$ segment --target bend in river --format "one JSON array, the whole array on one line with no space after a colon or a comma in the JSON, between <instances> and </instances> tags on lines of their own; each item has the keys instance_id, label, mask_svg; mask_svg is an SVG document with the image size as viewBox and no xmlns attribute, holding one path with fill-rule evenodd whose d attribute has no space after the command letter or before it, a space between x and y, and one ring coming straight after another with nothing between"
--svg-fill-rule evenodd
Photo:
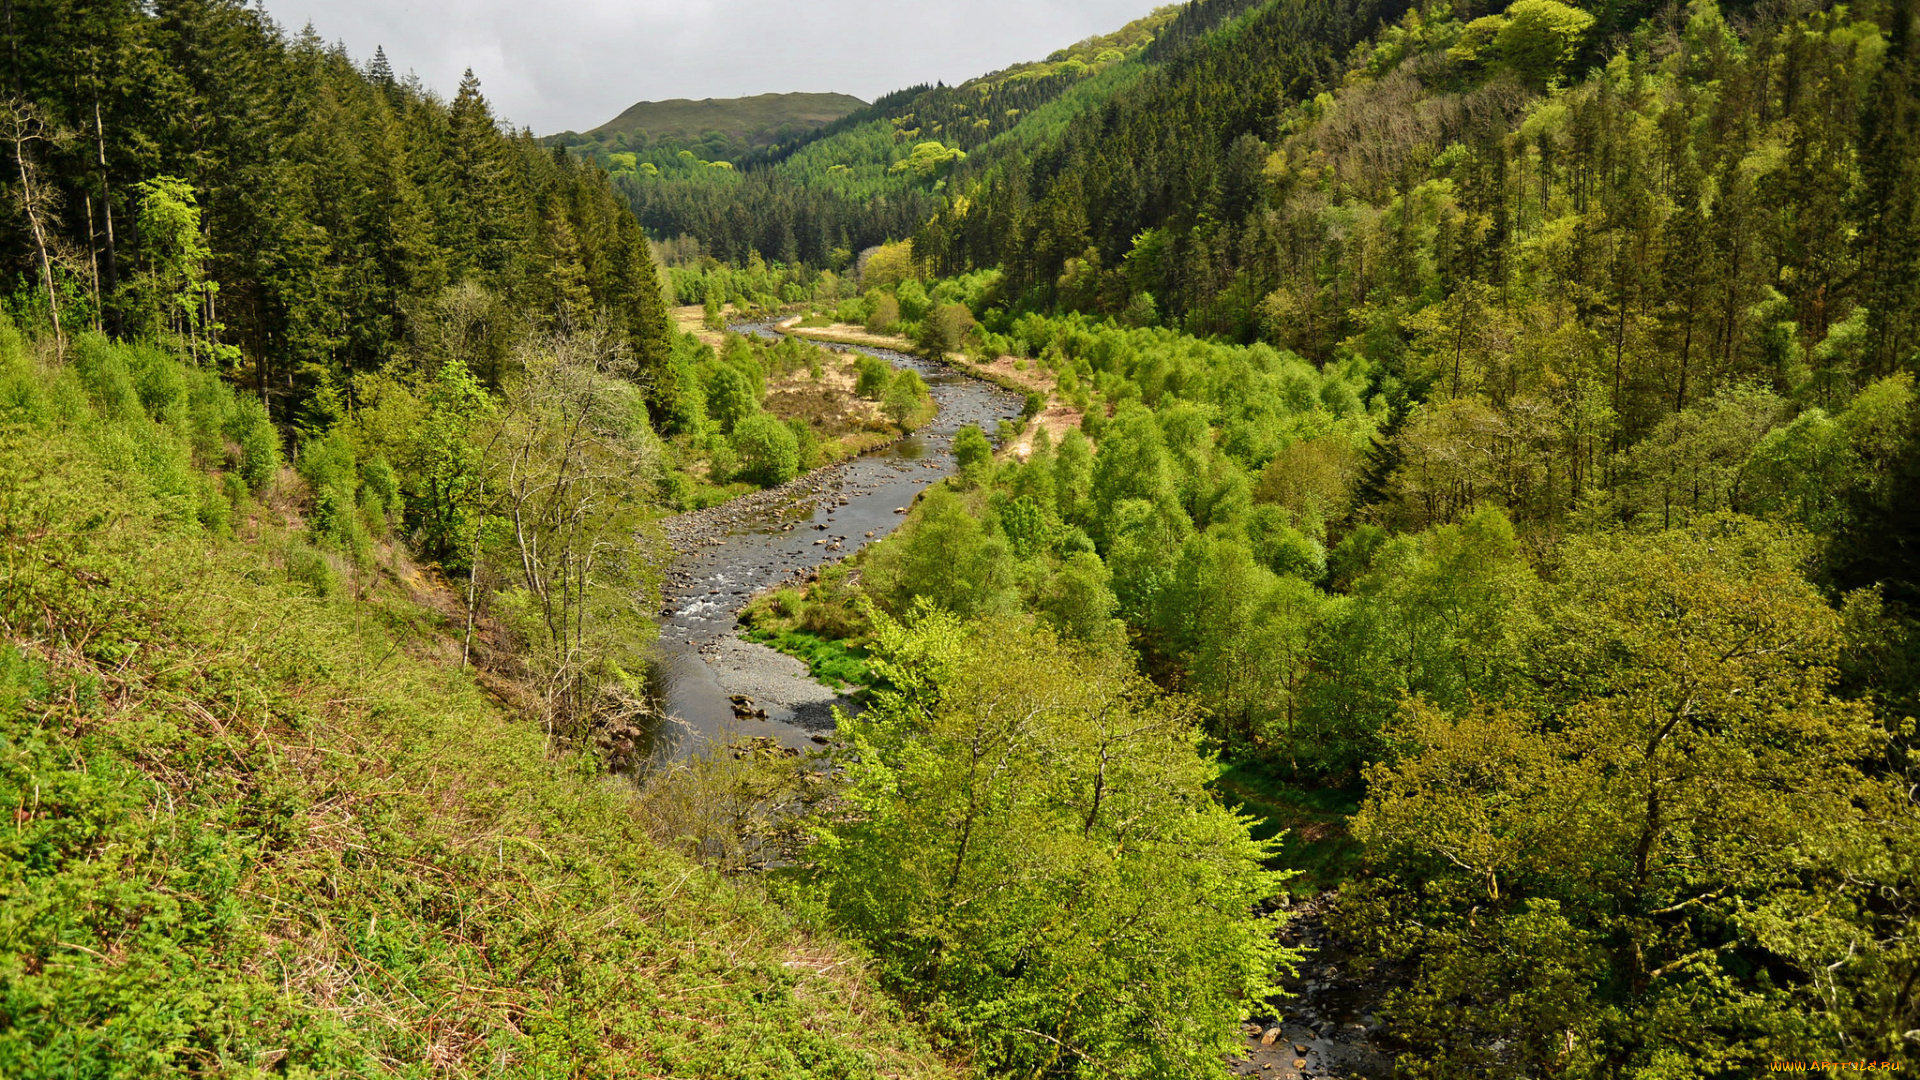
<instances>
[{"instance_id":1,"label":"bend in river","mask_svg":"<svg viewBox=\"0 0 1920 1080\"><path fill-rule=\"evenodd\" d=\"M922 374L939 409L935 420L925 428L886 447L805 475L792 483L669 520L665 527L677 554L663 586L657 680L667 719L653 751L656 761L684 756L703 743L766 735L791 748L810 747L833 729L832 708L853 703L811 679L803 662L737 637L737 614L751 596L766 588L802 579L819 566L842 559L893 532L920 491L955 471L950 440L962 427L978 425L991 434L999 420L1019 417L1021 397L938 364L897 352L860 346L830 346L869 354ZM737 718L733 697L747 697L767 718ZM774 336L771 323L736 324L737 332Z\"/></svg>"}]
</instances>

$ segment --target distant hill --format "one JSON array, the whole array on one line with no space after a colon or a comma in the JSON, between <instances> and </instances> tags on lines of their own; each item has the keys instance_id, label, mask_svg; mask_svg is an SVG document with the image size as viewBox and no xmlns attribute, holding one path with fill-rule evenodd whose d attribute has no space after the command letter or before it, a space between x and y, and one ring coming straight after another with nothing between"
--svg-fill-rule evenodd
<instances>
[{"instance_id":1,"label":"distant hill","mask_svg":"<svg viewBox=\"0 0 1920 1080\"><path fill-rule=\"evenodd\" d=\"M771 93L754 96L724 99L645 101L635 104L614 119L586 133L591 140L610 145L623 135L633 142L643 132L650 143L666 140L696 142L715 130L749 146L771 143L786 135L823 126L866 106L866 102L848 95L833 93Z\"/></svg>"}]
</instances>

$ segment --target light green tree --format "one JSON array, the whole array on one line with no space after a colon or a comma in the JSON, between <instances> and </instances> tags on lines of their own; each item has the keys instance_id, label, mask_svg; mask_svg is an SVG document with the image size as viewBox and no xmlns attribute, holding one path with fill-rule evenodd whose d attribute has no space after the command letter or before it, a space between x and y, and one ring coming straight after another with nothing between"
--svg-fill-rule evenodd
<instances>
[{"instance_id":1,"label":"light green tree","mask_svg":"<svg viewBox=\"0 0 1920 1080\"><path fill-rule=\"evenodd\" d=\"M882 410L893 423L907 431L915 430L931 401L930 391L917 372L909 369L899 371L891 381L881 401Z\"/></svg>"},{"instance_id":2,"label":"light green tree","mask_svg":"<svg viewBox=\"0 0 1920 1080\"><path fill-rule=\"evenodd\" d=\"M873 950L886 981L943 1036L953 1040L991 1075L1102 1077L1218 1076L1249 1003L1268 995L1276 969L1294 958L1273 941L1274 919L1253 912L1283 881L1260 866L1265 850L1206 789L1214 767L1199 751L1192 707L1179 699L1161 697L1123 661L1063 646L1044 630L1005 621L973 626L923 607L904 622L881 616L875 623L875 662L887 685L868 712L839 721L848 740L849 814L826 828L819 862L835 921Z\"/></svg>"},{"instance_id":3,"label":"light green tree","mask_svg":"<svg viewBox=\"0 0 1920 1080\"><path fill-rule=\"evenodd\" d=\"M196 358L200 355L203 339L213 331L214 299L219 286L206 275L205 264L212 252L203 235L200 210L192 186L173 176L159 176L139 184L140 207L137 221L147 262L144 286L161 326L185 339Z\"/></svg>"},{"instance_id":4,"label":"light green tree","mask_svg":"<svg viewBox=\"0 0 1920 1080\"><path fill-rule=\"evenodd\" d=\"M903 174L921 182L931 182L945 176L955 163L965 158L966 154L957 148L950 148L938 141L924 141L915 145L909 156L893 163L888 172L898 175Z\"/></svg>"},{"instance_id":5,"label":"light green tree","mask_svg":"<svg viewBox=\"0 0 1920 1080\"><path fill-rule=\"evenodd\" d=\"M1498 30L1495 41L1503 62L1535 87L1547 87L1559 81L1576 55L1586 32L1594 25L1594 17L1583 10L1552 0L1516 0L1506 11L1506 22Z\"/></svg>"},{"instance_id":6,"label":"light green tree","mask_svg":"<svg viewBox=\"0 0 1920 1080\"><path fill-rule=\"evenodd\" d=\"M753 415L736 426L732 437L733 448L739 456L739 471L741 475L765 487L775 486L793 479L798 473L800 464L798 442L792 429L771 414L762 412Z\"/></svg>"},{"instance_id":7,"label":"light green tree","mask_svg":"<svg viewBox=\"0 0 1920 1080\"><path fill-rule=\"evenodd\" d=\"M977 483L981 478L983 469L992 462L993 448L987 436L978 426L968 425L960 430L953 438L952 448L956 463L963 475Z\"/></svg>"},{"instance_id":8,"label":"light green tree","mask_svg":"<svg viewBox=\"0 0 1920 1080\"><path fill-rule=\"evenodd\" d=\"M1408 1062L1412 1076L1662 1073L1684 1061L1690 1075L1757 1073L1786 1053L1833 1055L1859 978L1889 946L1866 928L1875 875L1886 872L1875 830L1897 829L1902 801L1862 768L1885 741L1865 704L1838 696L1834 666L1843 646L1843 621L1800 572L1810 550L1805 535L1748 519L1719 515L1674 532L1583 537L1564 549L1548 612L1529 651L1536 693L1503 707L1482 700L1446 710L1414 698L1391 734L1398 756L1369 770L1370 795L1353 825L1383 876L1352 891L1350 915L1384 954L1410 960L1415 979L1389 1005L1402 1031L1429 1051Z\"/></svg>"},{"instance_id":9,"label":"light green tree","mask_svg":"<svg viewBox=\"0 0 1920 1080\"><path fill-rule=\"evenodd\" d=\"M501 406L484 415L484 487L480 492L494 542L495 573L510 583L494 599L502 620L523 638L550 732L577 741L610 712L638 713L647 708L636 682L654 626L646 616L658 573L635 538L650 516L646 501L658 451L633 374L634 364L621 345L600 331L572 331L530 343L519 358L520 377L510 384Z\"/></svg>"}]
</instances>

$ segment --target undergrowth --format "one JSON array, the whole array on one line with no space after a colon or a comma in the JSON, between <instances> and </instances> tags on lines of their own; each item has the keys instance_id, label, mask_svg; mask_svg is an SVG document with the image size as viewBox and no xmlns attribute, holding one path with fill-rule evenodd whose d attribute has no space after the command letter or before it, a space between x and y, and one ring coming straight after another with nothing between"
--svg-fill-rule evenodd
<instances>
[{"instance_id":1,"label":"undergrowth","mask_svg":"<svg viewBox=\"0 0 1920 1080\"><path fill-rule=\"evenodd\" d=\"M392 580L363 600L305 587L289 575L290 531L241 488L228 485L238 540L223 537L230 517L166 495L182 460L217 470L233 451L193 452L191 416L165 416L121 399L111 411L61 363L31 358L10 327L0 326L0 799L12 817L0 834L0 1076L512 1076L839 1077L952 1075L871 984L859 959L745 887L657 847L639 825L633 789L497 706L440 644L398 629L432 623Z\"/></svg>"},{"instance_id":2,"label":"undergrowth","mask_svg":"<svg viewBox=\"0 0 1920 1080\"><path fill-rule=\"evenodd\" d=\"M1280 849L1269 865L1299 872L1287 882L1287 889L1296 896L1311 896L1337 888L1358 870L1361 847L1348 831L1346 821L1357 810L1361 795L1358 790L1300 786L1289 782L1249 762L1223 763L1212 787L1222 803L1253 820L1248 832L1259 841L1281 836Z\"/></svg>"}]
</instances>

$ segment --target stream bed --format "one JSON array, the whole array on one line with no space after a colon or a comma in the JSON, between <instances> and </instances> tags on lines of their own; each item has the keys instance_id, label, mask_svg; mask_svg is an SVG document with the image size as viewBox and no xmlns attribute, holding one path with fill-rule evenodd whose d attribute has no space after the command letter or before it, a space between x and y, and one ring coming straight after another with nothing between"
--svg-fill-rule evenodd
<instances>
[{"instance_id":1,"label":"stream bed","mask_svg":"<svg viewBox=\"0 0 1920 1080\"><path fill-rule=\"evenodd\" d=\"M854 703L811 679L804 662L738 637L737 614L752 595L767 588L802 579L824 564L844 559L897 529L919 492L955 471L950 440L964 426L979 426L991 434L1001 419L1018 419L1024 401L1020 396L908 354L861 346L828 346L873 355L922 374L939 409L932 424L892 444L805 475L788 484L666 521L669 542L678 553L663 585L656 683L668 719L652 750L656 761L682 757L705 745L761 736L798 750L824 742L833 729L833 707L852 709ZM736 324L735 332L775 336L770 323Z\"/></svg>"}]
</instances>

